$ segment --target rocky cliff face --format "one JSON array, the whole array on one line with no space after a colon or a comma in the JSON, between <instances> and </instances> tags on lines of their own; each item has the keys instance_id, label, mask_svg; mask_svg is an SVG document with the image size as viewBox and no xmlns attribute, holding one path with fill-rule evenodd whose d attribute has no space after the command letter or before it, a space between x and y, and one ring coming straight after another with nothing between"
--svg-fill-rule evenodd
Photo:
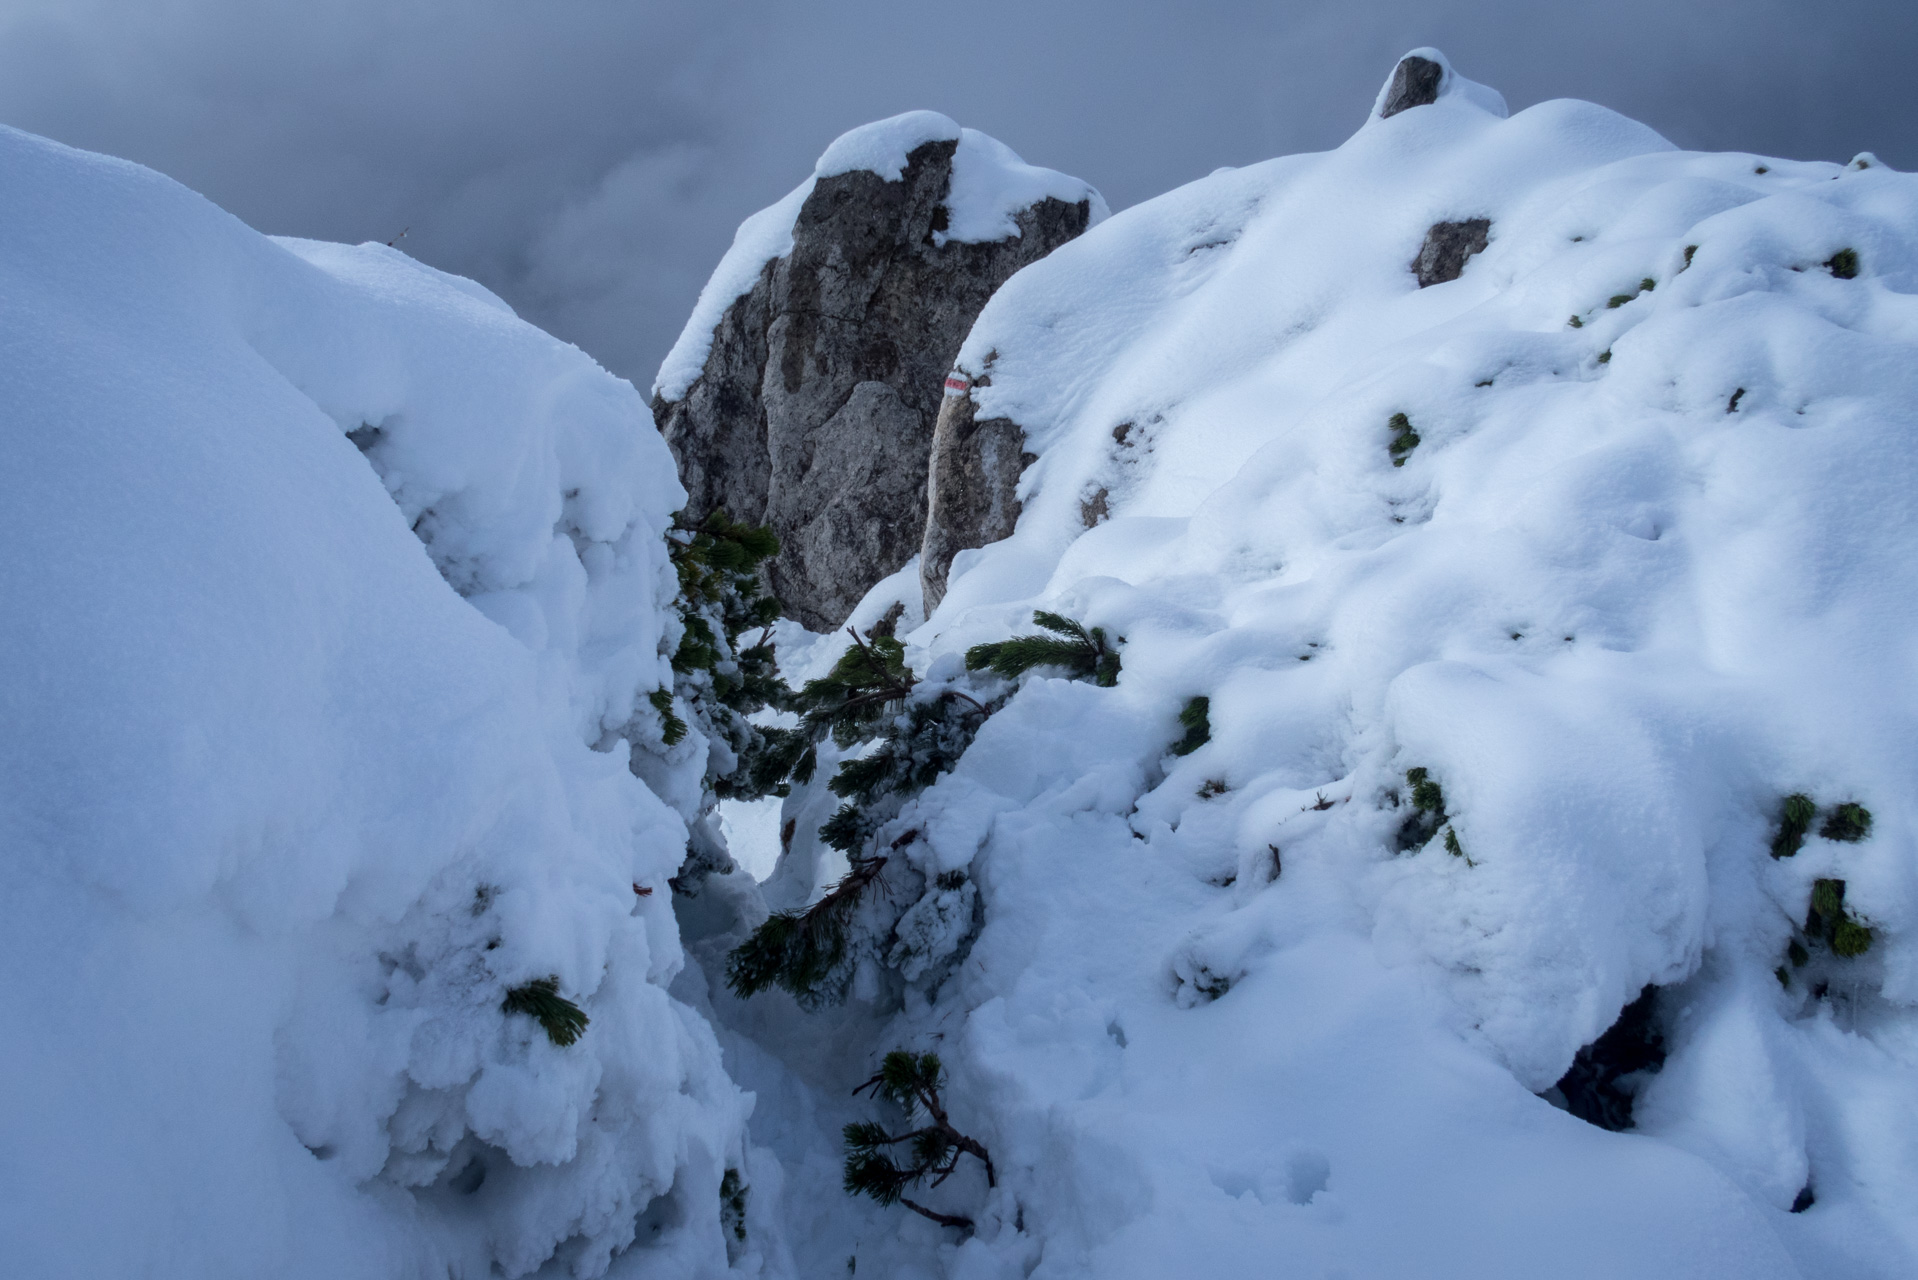
<instances>
[{"instance_id":1,"label":"rocky cliff face","mask_svg":"<svg viewBox=\"0 0 1918 1280\"><path fill-rule=\"evenodd\" d=\"M850 134L829 150L790 224L790 246L765 260L749 287L724 305L698 373L684 389L671 386L672 359L655 389L654 413L679 465L693 518L720 507L739 518L772 524L783 546L768 575L790 614L814 631L835 627L876 582L905 565L920 548L926 520L928 462L944 376L979 310L1008 276L1083 232L1105 209L1096 192L1072 179L1027 167L999 145L929 113L915 113ZM709 312L715 288L742 275L738 254L765 251L749 242L750 222L701 303ZM860 166L829 173L834 155L849 153ZM701 338L697 312L681 348Z\"/></svg>"},{"instance_id":2,"label":"rocky cliff face","mask_svg":"<svg viewBox=\"0 0 1918 1280\"><path fill-rule=\"evenodd\" d=\"M979 418L971 395L972 379L955 369L946 382L947 391L935 425L928 479L928 512L920 564L920 583L924 610L928 616L944 597L947 577L956 554L1012 536L1021 508L1016 492L1021 473L1035 458L1025 451L1024 431L1008 417ZM985 385L989 375L981 375L978 385Z\"/></svg>"}]
</instances>

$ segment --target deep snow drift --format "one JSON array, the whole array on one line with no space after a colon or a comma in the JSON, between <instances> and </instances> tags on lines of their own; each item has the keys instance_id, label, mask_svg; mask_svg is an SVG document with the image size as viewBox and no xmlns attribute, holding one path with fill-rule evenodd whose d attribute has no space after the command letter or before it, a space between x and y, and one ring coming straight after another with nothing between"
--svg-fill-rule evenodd
<instances>
[{"instance_id":1,"label":"deep snow drift","mask_svg":"<svg viewBox=\"0 0 1918 1280\"><path fill-rule=\"evenodd\" d=\"M868 1216L800 1248L817 1270L856 1250L859 1273L989 1276L1910 1276L1918 1259L1918 947L1913 941L1918 700L1910 647L1918 567L1918 181L1862 157L1848 165L1681 153L1648 129L1591 104L1551 101L1520 113L1442 66L1438 101L1367 122L1341 149L1223 172L1118 215L1010 280L980 317L959 361L981 416L1018 422L1033 453L1015 536L959 558L940 610L906 638L915 670L953 680L967 646L1027 631L1043 606L1126 638L1116 688L1031 674L949 773L878 830L871 847L977 886L981 927L944 983L887 975L882 944L841 1012L805 1015L776 991L717 1008L834 1108L888 1048L939 1051L956 1121L990 1148L999 1176L934 1192L936 1207L976 1218L969 1240L895 1209L890 1237ZM1608 1133L1540 1098L1646 988L1664 1069L1624 1081L1637 1127ZM780 906L844 869L809 833L833 805L819 782L787 803L799 830L768 890ZM1862 841L1809 834L1793 857L1770 856L1786 797L1804 793L1826 818L1856 802L1876 819ZM1422 289L1412 267L1435 224L1481 221L1484 247L1455 279ZM1190 698L1209 698L1209 741L1184 757L1170 753ZM739 1050L747 1088L797 1087ZM855 621L910 595L901 576L874 590ZM1841 881L1844 904L1811 921L1815 887ZM824 637L799 671L816 675L845 642ZM903 1011L860 1003L858 992L902 993ZM812 1175L831 1176L830 1123Z\"/></svg>"},{"instance_id":2,"label":"deep snow drift","mask_svg":"<svg viewBox=\"0 0 1918 1280\"><path fill-rule=\"evenodd\" d=\"M727 1167L753 1171L741 1128L751 1103L727 1081L709 1027L663 990L683 961L666 885L686 849L683 820L630 775L617 733L669 674L659 652L674 583L660 534L683 495L635 390L521 321L489 293L384 249L270 241L153 172L0 129L0 378L9 462L0 472L0 716L0 970L9 1032L0 1054L0 1271L18 1277L517 1276L542 1263L597 1275L616 1249L646 1274L713 1274L727 1267L718 1192ZM577 1044L560 1048L530 1016L502 1010L504 991L551 976L592 1020Z\"/></svg>"}]
</instances>

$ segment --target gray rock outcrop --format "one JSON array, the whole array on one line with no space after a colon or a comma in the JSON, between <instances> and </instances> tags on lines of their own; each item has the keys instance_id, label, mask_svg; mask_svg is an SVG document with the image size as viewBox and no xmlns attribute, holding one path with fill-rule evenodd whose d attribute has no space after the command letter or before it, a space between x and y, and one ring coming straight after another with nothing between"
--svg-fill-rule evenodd
<instances>
[{"instance_id":1,"label":"gray rock outcrop","mask_svg":"<svg viewBox=\"0 0 1918 1280\"><path fill-rule=\"evenodd\" d=\"M1410 265L1421 288L1456 280L1461 275L1467 260L1487 247L1491 222L1483 217L1459 221L1445 221L1433 224L1429 229L1418 255Z\"/></svg>"},{"instance_id":2,"label":"gray rock outcrop","mask_svg":"<svg viewBox=\"0 0 1918 1280\"><path fill-rule=\"evenodd\" d=\"M918 553L925 528L928 465L945 375L974 319L995 290L1014 272L1083 232L1092 220L1091 199L1070 203L1049 195L1012 215L1020 234L980 244L945 240L956 141L942 139L916 146L896 181L864 168L820 178L798 212L790 253L766 263L751 289L733 301L718 323L703 370L678 400L654 399L654 415L679 464L692 519L722 507L735 517L772 525L783 547L768 569L769 583L791 615L813 631L836 627L870 588Z\"/></svg>"},{"instance_id":3,"label":"gray rock outcrop","mask_svg":"<svg viewBox=\"0 0 1918 1280\"><path fill-rule=\"evenodd\" d=\"M928 511L920 563L920 577L924 607L928 616L944 597L951 564L956 553L1010 537L1022 509L1016 493L1020 475L1036 458L1024 450L1024 430L1008 418L977 419L968 388L951 385L940 408L934 432L928 486Z\"/></svg>"},{"instance_id":4,"label":"gray rock outcrop","mask_svg":"<svg viewBox=\"0 0 1918 1280\"><path fill-rule=\"evenodd\" d=\"M1390 117L1410 108L1435 103L1439 96L1444 70L1439 62L1412 54L1402 59L1396 66L1383 102L1378 113L1381 119Z\"/></svg>"}]
</instances>

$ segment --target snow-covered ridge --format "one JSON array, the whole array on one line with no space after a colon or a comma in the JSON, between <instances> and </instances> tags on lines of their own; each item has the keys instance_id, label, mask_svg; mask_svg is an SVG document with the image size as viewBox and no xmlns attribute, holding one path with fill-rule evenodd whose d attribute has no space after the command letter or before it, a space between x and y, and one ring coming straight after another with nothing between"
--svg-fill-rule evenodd
<instances>
[{"instance_id":1,"label":"snow-covered ridge","mask_svg":"<svg viewBox=\"0 0 1918 1280\"><path fill-rule=\"evenodd\" d=\"M664 991L684 961L666 887L685 853L685 823L628 772L625 751L593 751L668 674L659 649L675 582L660 534L684 495L636 391L522 321L490 294L385 249L269 241L175 183L141 168L0 129L0 378L9 464L0 471L0 709L0 966L11 1033L1 1051L5 1272L15 1275L363 1276L525 1274L554 1256L585 1277L635 1241L681 1273L724 1270L717 1191L725 1168L752 1169L742 1130L749 1103L727 1080L708 1026ZM569 1048L501 1005L505 990L550 977L592 1020Z\"/></svg>"},{"instance_id":2,"label":"snow-covered ridge","mask_svg":"<svg viewBox=\"0 0 1918 1280\"><path fill-rule=\"evenodd\" d=\"M1342 148L1221 173L1118 215L1008 281L978 319L959 359L982 417L1010 417L1034 454L1015 536L957 560L944 604L910 639L916 670L950 675L967 646L1021 632L1041 606L1126 637L1117 689L1035 677L985 725L961 764L874 836L979 885L984 926L952 982L875 1033L874 1048L939 1045L962 1110L1000 1166L1000 1188L962 1206L980 1222L965 1273L1119 1277L1267 1274L1275 1257L1305 1275L1905 1275L1918 1266L1918 860L1913 854L1918 702L1909 653L1918 553L1918 180L1862 158L1848 165L1681 153L1651 130L1592 104L1554 100L1515 114L1445 66L1436 100L1365 122ZM1668 1058L1636 1084L1634 1133L1608 1134L1539 1099L1647 987ZM1855 802L1875 817L1865 839L1820 824L1792 857L1771 856L1786 796L1803 793L1826 819ZM1484 222L1484 245L1454 278L1421 289L1411 266L1436 228ZM1807 915L1835 882L1870 947L1837 952ZM1178 757L1179 711L1208 697L1209 741ZM1409 824L1417 781L1434 784L1427 822Z\"/></svg>"},{"instance_id":3,"label":"snow-covered ridge","mask_svg":"<svg viewBox=\"0 0 1918 1280\"><path fill-rule=\"evenodd\" d=\"M778 202L745 220L703 290L683 331L666 358L653 384L652 395L667 401L681 400L704 367L715 328L735 300L749 292L767 262L791 254L793 227L806 200L819 180L859 170L871 171L890 181L900 180L911 152L928 142L956 141L951 182L946 201L949 220L946 231L935 233L936 243L980 243L1018 236L1017 212L1050 197L1070 204L1090 200L1094 223L1109 214L1102 195L1083 181L1055 171L1026 164L1015 152L988 135L961 127L941 113L920 110L864 125L839 136L820 157L811 176Z\"/></svg>"}]
</instances>

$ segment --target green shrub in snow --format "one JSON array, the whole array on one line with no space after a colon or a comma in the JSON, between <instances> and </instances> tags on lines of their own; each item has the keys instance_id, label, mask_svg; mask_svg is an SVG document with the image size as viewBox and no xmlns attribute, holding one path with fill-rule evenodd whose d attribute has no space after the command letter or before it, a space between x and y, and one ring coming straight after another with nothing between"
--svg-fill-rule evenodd
<instances>
[{"instance_id":1,"label":"green shrub in snow","mask_svg":"<svg viewBox=\"0 0 1918 1280\"><path fill-rule=\"evenodd\" d=\"M1196 696L1188 700L1178 716L1179 722L1185 729L1185 734L1169 748L1173 754L1183 756L1191 754L1210 740L1209 710L1209 698L1205 696Z\"/></svg>"},{"instance_id":2,"label":"green shrub in snow","mask_svg":"<svg viewBox=\"0 0 1918 1280\"><path fill-rule=\"evenodd\" d=\"M841 1000L851 974L843 972L852 921L864 897L889 860L884 857L857 858L840 882L817 902L802 911L775 912L727 956L726 982L743 999L775 986L791 992L803 1007L814 1008Z\"/></svg>"},{"instance_id":3,"label":"green shrub in snow","mask_svg":"<svg viewBox=\"0 0 1918 1280\"><path fill-rule=\"evenodd\" d=\"M982 1144L957 1130L951 1123L942 1101L943 1068L937 1056L896 1050L887 1054L878 1072L854 1091L892 1102L904 1112L909 1126L923 1121L895 1135L878 1122L853 1122L842 1130L845 1156L843 1186L848 1195L866 1195L883 1205L900 1203L941 1225L970 1229L971 1219L938 1212L907 1197L905 1192L928 1180L933 1189L942 1184L957 1170L962 1156L970 1154L983 1165L989 1187L997 1184L991 1158Z\"/></svg>"},{"instance_id":4,"label":"green shrub in snow","mask_svg":"<svg viewBox=\"0 0 1918 1280\"><path fill-rule=\"evenodd\" d=\"M746 1185L737 1169L729 1168L724 1173L719 1191L722 1232L727 1236L729 1261L736 1261L735 1253L747 1240L746 1210L750 1188Z\"/></svg>"},{"instance_id":5,"label":"green shrub in snow","mask_svg":"<svg viewBox=\"0 0 1918 1280\"><path fill-rule=\"evenodd\" d=\"M1833 927L1830 943L1833 952L1841 957L1854 958L1868 951L1873 939L1872 930L1847 915Z\"/></svg>"},{"instance_id":6,"label":"green shrub in snow","mask_svg":"<svg viewBox=\"0 0 1918 1280\"><path fill-rule=\"evenodd\" d=\"M825 676L807 683L793 699L808 744L792 776L804 786L814 773L817 741L829 734L843 748L870 742L867 751L844 761L826 785L844 802L818 831L822 841L848 855L849 871L829 893L804 910L774 913L728 956L726 982L743 999L775 986L789 991L806 1009L841 1002L849 989L858 958L856 938L877 947L893 925L875 915L860 922L878 887L898 848L918 836L910 832L885 851L872 847L878 828L911 798L954 766L996 704L986 705L958 688L923 689L905 661L903 645L894 637L848 629L853 643ZM922 878L908 870L902 884L896 871L881 899Z\"/></svg>"},{"instance_id":7,"label":"green shrub in snow","mask_svg":"<svg viewBox=\"0 0 1918 1280\"><path fill-rule=\"evenodd\" d=\"M1395 433L1387 448L1395 467L1403 466L1410 454L1422 441L1411 425L1408 415L1401 412L1392 414L1387 425Z\"/></svg>"},{"instance_id":8,"label":"green shrub in snow","mask_svg":"<svg viewBox=\"0 0 1918 1280\"><path fill-rule=\"evenodd\" d=\"M1825 839L1843 842L1859 842L1869 835L1872 824L1872 816L1868 810L1853 801L1837 805L1821 827L1819 833Z\"/></svg>"},{"instance_id":9,"label":"green shrub in snow","mask_svg":"<svg viewBox=\"0 0 1918 1280\"><path fill-rule=\"evenodd\" d=\"M1778 830L1771 844L1771 856L1776 859L1792 857L1799 851L1816 815L1816 807L1809 797L1801 793L1794 793L1783 800Z\"/></svg>"},{"instance_id":10,"label":"green shrub in snow","mask_svg":"<svg viewBox=\"0 0 1918 1280\"><path fill-rule=\"evenodd\" d=\"M673 687L654 690L647 699L659 719L662 743L671 749L685 738L691 720L708 739L731 749L725 772L718 772L727 755L714 751L705 782L713 799L756 799L769 794L783 794L800 746L793 731L751 723L751 717L766 708L785 709L793 696L779 676L769 629L780 613L779 601L761 588L760 566L779 551L779 541L769 528L732 520L724 511L715 511L695 525L676 522L667 535L669 554L680 584L675 604L682 630L670 658Z\"/></svg>"},{"instance_id":11,"label":"green shrub in snow","mask_svg":"<svg viewBox=\"0 0 1918 1280\"><path fill-rule=\"evenodd\" d=\"M1837 955L1844 958L1854 958L1868 952L1873 940L1873 931L1850 914L1844 904L1846 883L1843 879L1821 878L1814 882L1810 905L1803 931L1810 938L1824 942Z\"/></svg>"}]
</instances>

